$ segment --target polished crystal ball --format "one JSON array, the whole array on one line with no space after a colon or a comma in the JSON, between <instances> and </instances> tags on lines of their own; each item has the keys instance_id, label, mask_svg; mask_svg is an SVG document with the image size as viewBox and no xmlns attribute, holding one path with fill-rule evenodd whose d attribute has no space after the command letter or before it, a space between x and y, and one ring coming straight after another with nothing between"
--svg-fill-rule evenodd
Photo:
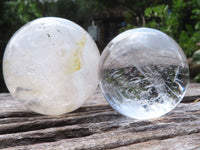
<instances>
[{"instance_id":1,"label":"polished crystal ball","mask_svg":"<svg viewBox=\"0 0 200 150\"><path fill-rule=\"evenodd\" d=\"M88 33L82 28L73 22L65 19L53 17L46 17L44 18L36 19L20 28L13 36L10 40L5 51L3 61L3 72L5 81L8 89L14 98L19 100L24 104L26 108L38 113L50 115L57 115L73 111L81 106L93 93L95 91L98 84L98 66L100 55L95 43Z\"/></svg>"},{"instance_id":2,"label":"polished crystal ball","mask_svg":"<svg viewBox=\"0 0 200 150\"><path fill-rule=\"evenodd\" d=\"M189 77L189 72L187 60L180 46L170 37L160 31L149 28L139 28L126 31L120 34L116 37L106 46L100 59L99 72L100 82L100 86L106 99L113 108L120 113L126 116L137 119L149 119L159 117L171 111L181 101L185 94L187 82Z\"/></svg>"}]
</instances>

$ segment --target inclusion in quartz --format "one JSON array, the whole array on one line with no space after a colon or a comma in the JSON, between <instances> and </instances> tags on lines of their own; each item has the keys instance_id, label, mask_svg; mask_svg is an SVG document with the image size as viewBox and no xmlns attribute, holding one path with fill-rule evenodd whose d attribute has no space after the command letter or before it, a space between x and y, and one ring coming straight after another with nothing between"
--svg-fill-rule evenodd
<instances>
[{"instance_id":1,"label":"inclusion in quartz","mask_svg":"<svg viewBox=\"0 0 200 150\"><path fill-rule=\"evenodd\" d=\"M112 40L105 48L101 57L99 67L100 86L106 99L114 109L125 116L137 119L149 119L159 117L171 111L182 99L185 93L187 83L189 76L189 69L187 60L180 46L170 37L160 31L149 28L138 28L123 32Z\"/></svg>"},{"instance_id":2,"label":"inclusion in quartz","mask_svg":"<svg viewBox=\"0 0 200 150\"><path fill-rule=\"evenodd\" d=\"M57 115L73 111L81 106L96 89L98 82L98 66L100 55L95 43L88 33L78 25L68 20L54 17L46 17L44 18L37 19L25 25L16 32L10 40L5 51L3 61L3 72L5 81L8 88L13 97L19 100L29 109L38 113L50 115Z\"/></svg>"}]
</instances>

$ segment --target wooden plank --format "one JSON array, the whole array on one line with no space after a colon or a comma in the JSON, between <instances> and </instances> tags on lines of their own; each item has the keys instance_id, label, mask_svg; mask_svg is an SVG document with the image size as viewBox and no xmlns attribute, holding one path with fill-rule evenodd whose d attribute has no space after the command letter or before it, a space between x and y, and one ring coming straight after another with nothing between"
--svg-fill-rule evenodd
<instances>
[{"instance_id":1,"label":"wooden plank","mask_svg":"<svg viewBox=\"0 0 200 150\"><path fill-rule=\"evenodd\" d=\"M0 149L18 150L27 149L39 150L40 149L56 150L69 149L95 149L93 150L102 149L147 149L157 150L164 149L200 149L200 101L194 102L194 100L200 96L200 84L189 84L189 93L186 93L185 102L179 104L176 108L166 115L157 119L148 120L142 121L128 118L119 114L112 109L105 100L99 90L89 99L87 103L77 110L68 114L57 116L46 116L34 113L27 110L18 102L11 97L10 94L0 94Z\"/></svg>"},{"instance_id":2,"label":"wooden plank","mask_svg":"<svg viewBox=\"0 0 200 150\"><path fill-rule=\"evenodd\" d=\"M185 96L182 101L182 103L185 103L192 102L200 98L200 85L197 83L192 83L188 84Z\"/></svg>"},{"instance_id":3,"label":"wooden plank","mask_svg":"<svg viewBox=\"0 0 200 150\"><path fill-rule=\"evenodd\" d=\"M198 133L194 134L181 136L177 136L172 138L160 140L151 140L149 141L136 144L128 145L130 146L125 146L117 148L114 149L117 150L124 150L128 149L133 150L168 150L198 150L200 149L200 145L196 144L199 143L200 143L200 133Z\"/></svg>"},{"instance_id":4,"label":"wooden plank","mask_svg":"<svg viewBox=\"0 0 200 150\"><path fill-rule=\"evenodd\" d=\"M13 99L13 97L8 93L1 93L0 96L0 113L17 112L29 111L24 107L23 106L19 101ZM189 83L188 86L187 91L183 100L181 101L185 103L189 102L192 102L199 98L200 98L200 84L194 83ZM93 106L104 105L108 105L108 104L102 94L99 88L98 88L95 94L88 99L88 101L83 105L86 106Z\"/></svg>"}]
</instances>

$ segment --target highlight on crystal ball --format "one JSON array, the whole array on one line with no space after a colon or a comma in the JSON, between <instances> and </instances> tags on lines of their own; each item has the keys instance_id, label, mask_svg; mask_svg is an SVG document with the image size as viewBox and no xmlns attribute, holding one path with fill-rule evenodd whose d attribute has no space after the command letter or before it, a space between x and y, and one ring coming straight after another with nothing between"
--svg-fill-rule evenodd
<instances>
[{"instance_id":1,"label":"highlight on crystal ball","mask_svg":"<svg viewBox=\"0 0 200 150\"><path fill-rule=\"evenodd\" d=\"M78 25L71 21L65 19L54 17L44 17L31 21L18 30L9 41L4 54L3 63L3 71L4 77L7 87L14 98L20 100L25 106L27 108L35 112L48 115L58 115L73 111L81 106L93 93L95 91L98 84L98 66L100 55L95 43L88 33Z\"/></svg>"},{"instance_id":2,"label":"highlight on crystal ball","mask_svg":"<svg viewBox=\"0 0 200 150\"><path fill-rule=\"evenodd\" d=\"M120 113L128 117L138 119L148 119L160 117L173 109L181 101L184 96L189 75L189 69L187 61L182 49L172 38L160 31L149 28L136 28L123 32L116 37L106 46L100 59L99 70L100 86L106 99L113 108Z\"/></svg>"}]
</instances>

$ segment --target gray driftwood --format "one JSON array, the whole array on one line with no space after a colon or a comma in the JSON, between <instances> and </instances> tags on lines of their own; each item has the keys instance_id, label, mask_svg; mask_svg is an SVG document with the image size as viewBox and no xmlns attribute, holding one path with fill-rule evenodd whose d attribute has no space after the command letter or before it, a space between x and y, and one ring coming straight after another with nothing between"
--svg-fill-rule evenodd
<instances>
[{"instance_id":1,"label":"gray driftwood","mask_svg":"<svg viewBox=\"0 0 200 150\"><path fill-rule=\"evenodd\" d=\"M27 110L17 101L12 98L10 94L0 94L0 149L19 150L57 150L80 149L84 149L86 150L91 149L95 150L102 149L111 149L126 150L124 149L137 150L175 150L200 149L200 84L189 84L188 91L183 101L172 111L166 115L158 119L141 121L127 118L119 114L112 109L105 100L99 90L92 96L84 106L73 112L68 114L57 116L45 116L34 113Z\"/></svg>"}]
</instances>

